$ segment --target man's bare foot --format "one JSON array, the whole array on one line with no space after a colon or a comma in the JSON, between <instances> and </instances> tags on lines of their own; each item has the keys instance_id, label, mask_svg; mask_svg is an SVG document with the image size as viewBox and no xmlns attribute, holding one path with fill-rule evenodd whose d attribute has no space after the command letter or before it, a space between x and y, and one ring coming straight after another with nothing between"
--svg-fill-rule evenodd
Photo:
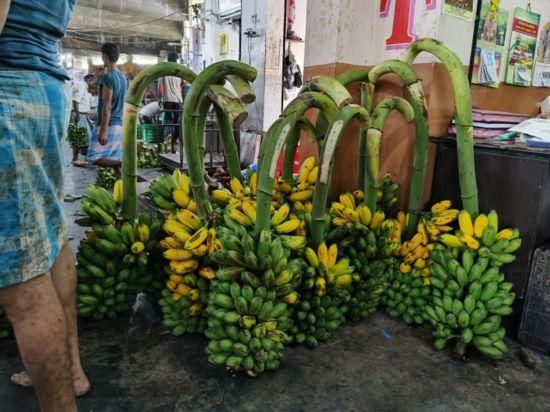
<instances>
[{"instance_id":1,"label":"man's bare foot","mask_svg":"<svg viewBox=\"0 0 550 412\"><path fill-rule=\"evenodd\" d=\"M76 378L74 373L73 376L73 388L75 396L79 397L84 395L88 393L90 389L90 383L82 371ZM23 387L29 388L33 386L32 380L25 370L21 372L13 374L11 377L11 382L16 385Z\"/></svg>"}]
</instances>

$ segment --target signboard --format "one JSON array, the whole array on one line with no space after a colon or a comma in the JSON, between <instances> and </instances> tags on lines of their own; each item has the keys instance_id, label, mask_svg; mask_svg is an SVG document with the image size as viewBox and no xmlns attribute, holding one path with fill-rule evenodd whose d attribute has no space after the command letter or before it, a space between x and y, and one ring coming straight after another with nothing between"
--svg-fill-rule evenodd
<instances>
[{"instance_id":1,"label":"signboard","mask_svg":"<svg viewBox=\"0 0 550 412\"><path fill-rule=\"evenodd\" d=\"M531 86L533 70L540 19L540 14L534 13L528 10L516 7L512 27L512 31L508 54L508 58L505 83L521 86Z\"/></svg>"},{"instance_id":2,"label":"signboard","mask_svg":"<svg viewBox=\"0 0 550 412\"><path fill-rule=\"evenodd\" d=\"M443 9L443 13L467 20L472 20L473 14L473 0L444 0Z\"/></svg>"}]
</instances>

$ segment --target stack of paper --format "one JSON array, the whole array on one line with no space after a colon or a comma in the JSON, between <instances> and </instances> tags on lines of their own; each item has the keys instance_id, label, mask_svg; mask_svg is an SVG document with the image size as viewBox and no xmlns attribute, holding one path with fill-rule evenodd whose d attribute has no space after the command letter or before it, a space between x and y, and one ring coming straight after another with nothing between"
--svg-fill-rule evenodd
<instances>
[{"instance_id":1,"label":"stack of paper","mask_svg":"<svg viewBox=\"0 0 550 412\"><path fill-rule=\"evenodd\" d=\"M519 133L523 135L528 146L543 147L550 148L550 120L534 118L521 123L510 129L510 131Z\"/></svg>"},{"instance_id":2,"label":"stack of paper","mask_svg":"<svg viewBox=\"0 0 550 412\"><path fill-rule=\"evenodd\" d=\"M495 137L506 133L510 128L515 126L519 123L531 118L527 115L512 113L477 109L473 109L472 114L474 130L473 131L474 138L479 138L479 139ZM449 128L449 133L456 136L456 123L454 118Z\"/></svg>"}]
</instances>

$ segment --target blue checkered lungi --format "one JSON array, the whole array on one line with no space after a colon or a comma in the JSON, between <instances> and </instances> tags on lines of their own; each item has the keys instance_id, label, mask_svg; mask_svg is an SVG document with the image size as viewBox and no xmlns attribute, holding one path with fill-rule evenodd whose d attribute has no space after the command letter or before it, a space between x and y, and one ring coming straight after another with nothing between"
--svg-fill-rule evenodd
<instances>
[{"instance_id":1,"label":"blue checkered lungi","mask_svg":"<svg viewBox=\"0 0 550 412\"><path fill-rule=\"evenodd\" d=\"M62 81L44 73L35 71L5 70L0 69L0 252L0 288L26 281L48 272L53 265L66 238L66 222L63 210L63 158L60 144L66 136L70 114L70 98L69 87Z\"/></svg>"}]
</instances>

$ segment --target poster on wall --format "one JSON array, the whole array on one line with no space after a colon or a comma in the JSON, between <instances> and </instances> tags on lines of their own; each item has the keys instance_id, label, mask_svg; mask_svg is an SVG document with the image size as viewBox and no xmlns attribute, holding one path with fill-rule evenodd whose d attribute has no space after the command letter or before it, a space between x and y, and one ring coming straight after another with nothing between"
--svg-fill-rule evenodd
<instances>
[{"instance_id":1,"label":"poster on wall","mask_svg":"<svg viewBox=\"0 0 550 412\"><path fill-rule=\"evenodd\" d=\"M500 73L503 62L504 48L506 36L508 17L509 13L498 6L498 0L482 0L478 31L474 53L474 65L472 73L472 83L496 88L499 84Z\"/></svg>"},{"instance_id":2,"label":"poster on wall","mask_svg":"<svg viewBox=\"0 0 550 412\"><path fill-rule=\"evenodd\" d=\"M516 7L512 26L512 30L509 48L505 82L511 84L521 86L531 86L532 82L532 77L540 19L540 14L534 13L528 10Z\"/></svg>"},{"instance_id":3,"label":"poster on wall","mask_svg":"<svg viewBox=\"0 0 550 412\"><path fill-rule=\"evenodd\" d=\"M550 87L550 22L547 22L544 27L540 31L540 37L538 45L536 60L533 77L533 86L540 87Z\"/></svg>"},{"instance_id":4,"label":"poster on wall","mask_svg":"<svg viewBox=\"0 0 550 412\"><path fill-rule=\"evenodd\" d=\"M472 20L473 14L473 0L445 0L443 6L443 13L467 20Z\"/></svg>"}]
</instances>

